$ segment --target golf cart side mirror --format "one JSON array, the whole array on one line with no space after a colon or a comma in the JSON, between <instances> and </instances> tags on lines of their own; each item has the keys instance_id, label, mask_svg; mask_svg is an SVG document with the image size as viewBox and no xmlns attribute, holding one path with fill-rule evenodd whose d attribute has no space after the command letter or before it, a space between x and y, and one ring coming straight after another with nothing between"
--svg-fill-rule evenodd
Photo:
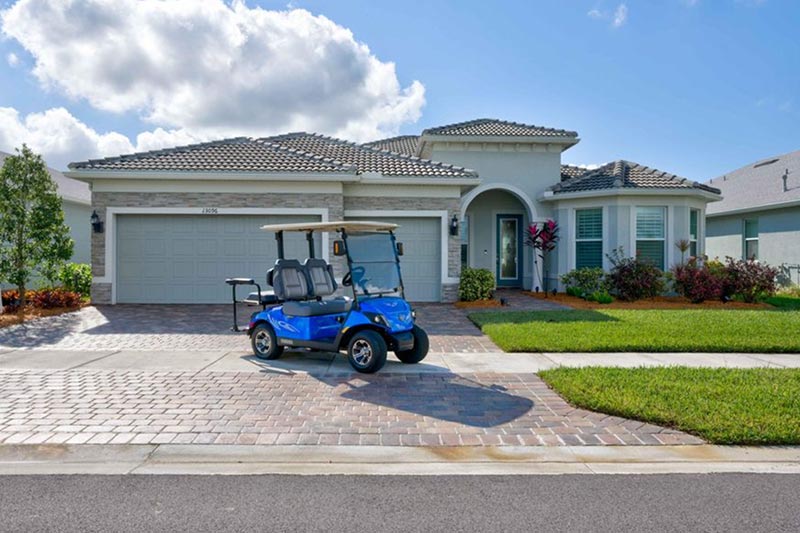
<instances>
[{"instance_id":1,"label":"golf cart side mirror","mask_svg":"<svg viewBox=\"0 0 800 533\"><path fill-rule=\"evenodd\" d=\"M404 250L403 243L401 242L397 242L396 245L397 251L397 255L399 256L403 256L404 254Z\"/></svg>"},{"instance_id":2,"label":"golf cart side mirror","mask_svg":"<svg viewBox=\"0 0 800 533\"><path fill-rule=\"evenodd\" d=\"M337 256L343 256L346 254L344 242L343 240L335 240L333 243L333 247L334 255Z\"/></svg>"}]
</instances>

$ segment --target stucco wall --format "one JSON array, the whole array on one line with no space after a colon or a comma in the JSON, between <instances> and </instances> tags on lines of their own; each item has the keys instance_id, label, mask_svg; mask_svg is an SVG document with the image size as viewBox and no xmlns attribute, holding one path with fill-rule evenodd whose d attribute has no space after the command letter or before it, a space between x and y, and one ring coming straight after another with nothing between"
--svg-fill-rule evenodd
<instances>
[{"instance_id":1,"label":"stucco wall","mask_svg":"<svg viewBox=\"0 0 800 533\"><path fill-rule=\"evenodd\" d=\"M71 261L77 263L90 263L91 257L91 244L90 239L91 231L90 218L92 210L90 206L68 202L64 202L63 207L65 218L65 222L70 228L70 234L75 243L73 255Z\"/></svg>"},{"instance_id":2,"label":"stucco wall","mask_svg":"<svg viewBox=\"0 0 800 533\"><path fill-rule=\"evenodd\" d=\"M707 218L707 252L709 256L723 259L727 256L738 258L743 257L743 241L744 219L758 218L759 223L759 260L774 266L800 264L800 207L795 207L728 216L711 217ZM798 274L796 269L785 272L794 284L798 282Z\"/></svg>"}]
</instances>

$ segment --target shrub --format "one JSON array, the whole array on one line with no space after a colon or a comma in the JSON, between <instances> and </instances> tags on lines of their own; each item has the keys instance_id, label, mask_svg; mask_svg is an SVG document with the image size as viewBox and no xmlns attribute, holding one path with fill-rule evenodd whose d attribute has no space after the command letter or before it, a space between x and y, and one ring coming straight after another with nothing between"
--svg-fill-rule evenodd
<instances>
[{"instance_id":1,"label":"shrub","mask_svg":"<svg viewBox=\"0 0 800 533\"><path fill-rule=\"evenodd\" d=\"M54 288L50 289L42 289L28 292L27 297L31 306L35 308L46 309L65 307L74 307L79 305L82 300L81 295L75 292L59 288Z\"/></svg>"},{"instance_id":2,"label":"shrub","mask_svg":"<svg viewBox=\"0 0 800 533\"><path fill-rule=\"evenodd\" d=\"M651 263L634 258L623 256L622 247L607 255L613 267L606 276L609 289L620 299L630 301L657 296L663 292L664 288L663 272Z\"/></svg>"},{"instance_id":3,"label":"shrub","mask_svg":"<svg viewBox=\"0 0 800 533\"><path fill-rule=\"evenodd\" d=\"M762 298L774 295L777 289L776 280L778 273L777 269L766 264L751 260L736 259L728 257L725 264L726 276L725 282L726 286L725 291L742 298L745 302L752 303Z\"/></svg>"},{"instance_id":4,"label":"shrub","mask_svg":"<svg viewBox=\"0 0 800 533\"><path fill-rule=\"evenodd\" d=\"M615 299L605 290L601 291L597 291L591 294L588 298L589 302L590 301L596 302L600 304L608 304L612 303Z\"/></svg>"},{"instance_id":5,"label":"shrub","mask_svg":"<svg viewBox=\"0 0 800 533\"><path fill-rule=\"evenodd\" d=\"M0 292L0 303L3 307L4 312L12 313L18 311L19 301L19 294L17 290L13 289L11 290L7 290Z\"/></svg>"},{"instance_id":6,"label":"shrub","mask_svg":"<svg viewBox=\"0 0 800 533\"><path fill-rule=\"evenodd\" d=\"M573 270L562 276L561 281L565 284L567 293L574 296L585 298L594 293L605 289L605 272L600 268L582 268Z\"/></svg>"},{"instance_id":7,"label":"shrub","mask_svg":"<svg viewBox=\"0 0 800 533\"><path fill-rule=\"evenodd\" d=\"M459 299L462 301L473 301L491 299L495 287L495 280L494 275L489 269L467 268L463 268L461 274L459 288Z\"/></svg>"},{"instance_id":8,"label":"shrub","mask_svg":"<svg viewBox=\"0 0 800 533\"><path fill-rule=\"evenodd\" d=\"M92 280L91 266L87 264L73 263L67 263L61 269L58 277L66 290L80 294L82 296L86 297L90 296Z\"/></svg>"},{"instance_id":9,"label":"shrub","mask_svg":"<svg viewBox=\"0 0 800 533\"><path fill-rule=\"evenodd\" d=\"M694 303L700 303L706 300L722 298L723 290L727 276L724 270L712 269L705 265L698 265L697 258L692 258L685 264L677 265L672 268L673 285L676 292Z\"/></svg>"}]
</instances>

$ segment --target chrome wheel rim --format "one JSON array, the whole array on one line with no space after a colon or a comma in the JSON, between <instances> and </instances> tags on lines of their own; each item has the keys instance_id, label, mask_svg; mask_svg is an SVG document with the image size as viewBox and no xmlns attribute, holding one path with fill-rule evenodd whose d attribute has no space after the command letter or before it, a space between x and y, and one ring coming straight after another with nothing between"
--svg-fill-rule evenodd
<instances>
[{"instance_id":1,"label":"chrome wheel rim","mask_svg":"<svg viewBox=\"0 0 800 533\"><path fill-rule=\"evenodd\" d=\"M256 349L260 354L264 354L268 353L271 347L271 340L270 336L268 332L264 330L260 330L256 333L255 340L255 345Z\"/></svg>"},{"instance_id":2,"label":"chrome wheel rim","mask_svg":"<svg viewBox=\"0 0 800 533\"><path fill-rule=\"evenodd\" d=\"M354 361L360 366L367 366L372 359L373 355L372 347L369 342L363 339L359 339L354 342L352 349L352 356Z\"/></svg>"}]
</instances>

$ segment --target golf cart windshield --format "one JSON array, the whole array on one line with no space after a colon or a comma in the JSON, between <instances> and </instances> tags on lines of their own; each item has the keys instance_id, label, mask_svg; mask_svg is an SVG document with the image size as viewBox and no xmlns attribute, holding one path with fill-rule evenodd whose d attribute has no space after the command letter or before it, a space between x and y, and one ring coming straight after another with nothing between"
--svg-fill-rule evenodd
<instances>
[{"instance_id":1,"label":"golf cart windshield","mask_svg":"<svg viewBox=\"0 0 800 533\"><path fill-rule=\"evenodd\" d=\"M354 292L360 295L375 295L396 293L400 291L400 278L394 240L389 233L348 233L347 238L347 248L351 261L352 284Z\"/></svg>"}]
</instances>

